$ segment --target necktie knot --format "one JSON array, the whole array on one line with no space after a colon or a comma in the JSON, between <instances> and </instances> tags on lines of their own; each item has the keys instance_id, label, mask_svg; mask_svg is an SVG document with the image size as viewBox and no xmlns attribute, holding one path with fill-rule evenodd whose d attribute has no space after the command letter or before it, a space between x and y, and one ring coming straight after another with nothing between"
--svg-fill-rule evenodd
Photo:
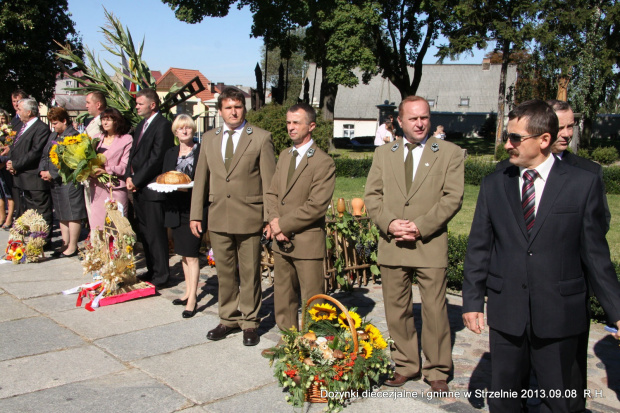
<instances>
[{"instance_id":1,"label":"necktie knot","mask_svg":"<svg viewBox=\"0 0 620 413\"><path fill-rule=\"evenodd\" d=\"M420 143L411 143L409 142L405 144L405 145L409 151L411 151L416 148L419 144Z\"/></svg>"},{"instance_id":2,"label":"necktie knot","mask_svg":"<svg viewBox=\"0 0 620 413\"><path fill-rule=\"evenodd\" d=\"M296 150L293 150L292 155L295 160L299 154L300 153Z\"/></svg>"},{"instance_id":3,"label":"necktie knot","mask_svg":"<svg viewBox=\"0 0 620 413\"><path fill-rule=\"evenodd\" d=\"M528 181L529 182L533 182L536 178L538 175L537 171L534 169L532 170L526 170L523 175L524 180Z\"/></svg>"}]
</instances>

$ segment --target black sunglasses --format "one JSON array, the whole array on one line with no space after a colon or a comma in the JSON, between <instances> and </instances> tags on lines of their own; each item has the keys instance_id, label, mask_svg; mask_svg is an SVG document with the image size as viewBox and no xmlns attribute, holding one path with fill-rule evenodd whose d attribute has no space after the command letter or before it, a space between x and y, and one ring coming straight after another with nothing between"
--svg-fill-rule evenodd
<instances>
[{"instance_id":1,"label":"black sunglasses","mask_svg":"<svg viewBox=\"0 0 620 413\"><path fill-rule=\"evenodd\" d=\"M525 140L541 136L544 133L538 134L526 135L522 135L515 133L509 133L505 132L503 135L503 140L505 143L508 139L509 140L513 143L519 143Z\"/></svg>"}]
</instances>

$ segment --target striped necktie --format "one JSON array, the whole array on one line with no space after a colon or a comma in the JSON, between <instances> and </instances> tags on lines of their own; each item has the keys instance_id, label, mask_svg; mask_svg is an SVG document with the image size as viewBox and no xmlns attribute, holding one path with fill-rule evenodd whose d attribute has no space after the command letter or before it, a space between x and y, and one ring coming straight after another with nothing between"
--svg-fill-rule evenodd
<instances>
[{"instance_id":1,"label":"striped necktie","mask_svg":"<svg viewBox=\"0 0 620 413\"><path fill-rule=\"evenodd\" d=\"M534 224L535 220L535 190L534 181L538 175L537 171L534 169L532 170L526 170L523 174L522 199L522 206L527 230L529 235Z\"/></svg>"}]
</instances>

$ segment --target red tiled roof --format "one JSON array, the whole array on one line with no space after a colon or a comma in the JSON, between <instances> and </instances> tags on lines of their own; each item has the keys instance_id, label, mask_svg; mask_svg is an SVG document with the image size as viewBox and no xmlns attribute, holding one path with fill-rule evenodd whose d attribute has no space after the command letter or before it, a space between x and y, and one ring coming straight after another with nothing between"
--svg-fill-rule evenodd
<instances>
[{"instance_id":1,"label":"red tiled roof","mask_svg":"<svg viewBox=\"0 0 620 413\"><path fill-rule=\"evenodd\" d=\"M196 95L201 101L205 101L214 99L215 97L214 93L211 91L210 82L201 72L197 70L174 68L169 68L157 81L157 85L161 84L164 80L170 76L174 76L178 81L184 85L190 81L195 77L198 76L201 82L206 89Z\"/></svg>"},{"instance_id":2,"label":"red tiled roof","mask_svg":"<svg viewBox=\"0 0 620 413\"><path fill-rule=\"evenodd\" d=\"M162 77L162 75L161 71L156 70L152 70L151 73L151 75L155 78L156 82Z\"/></svg>"}]
</instances>

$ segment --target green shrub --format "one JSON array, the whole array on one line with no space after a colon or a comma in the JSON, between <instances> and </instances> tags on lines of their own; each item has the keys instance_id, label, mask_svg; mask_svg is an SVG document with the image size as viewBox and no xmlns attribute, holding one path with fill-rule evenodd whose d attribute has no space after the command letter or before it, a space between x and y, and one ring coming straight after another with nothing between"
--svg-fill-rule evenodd
<instances>
[{"instance_id":1,"label":"green shrub","mask_svg":"<svg viewBox=\"0 0 620 413\"><path fill-rule=\"evenodd\" d=\"M591 318L599 322L605 323L611 320L608 320L604 311L596 297L592 296L591 295L590 300ZM620 262L613 262L616 274L620 280ZM612 320L615 321L617 320Z\"/></svg>"},{"instance_id":2,"label":"green shrub","mask_svg":"<svg viewBox=\"0 0 620 413\"><path fill-rule=\"evenodd\" d=\"M501 145L497 148L496 155L496 160L499 162L503 160L508 159L510 156L508 152L506 150L503 145Z\"/></svg>"},{"instance_id":3,"label":"green shrub","mask_svg":"<svg viewBox=\"0 0 620 413\"><path fill-rule=\"evenodd\" d=\"M495 171L496 163L486 161L479 158L474 157L470 157L465 160L465 184L479 185L484 177Z\"/></svg>"},{"instance_id":4,"label":"green shrub","mask_svg":"<svg viewBox=\"0 0 620 413\"><path fill-rule=\"evenodd\" d=\"M585 148L579 148L577 154L577 155L586 159L592 159L589 151Z\"/></svg>"},{"instance_id":5,"label":"green shrub","mask_svg":"<svg viewBox=\"0 0 620 413\"><path fill-rule=\"evenodd\" d=\"M278 156L283 150L292 146L292 142L288 136L286 124L286 114L289 107L276 104L268 104L258 111L251 111L247 113L247 120L251 123L272 133L272 138L274 143L276 156ZM318 147L327 152L329 145L329 140L332 136L333 126L331 122L323 121L320 111L317 115L317 126L313 132L312 137Z\"/></svg>"},{"instance_id":6,"label":"green shrub","mask_svg":"<svg viewBox=\"0 0 620 413\"><path fill-rule=\"evenodd\" d=\"M447 287L454 290L461 291L463 282L463 271L464 261L467 249L468 237L467 235L455 235L449 232L448 235L448 267L446 272L447 278Z\"/></svg>"},{"instance_id":7,"label":"green shrub","mask_svg":"<svg viewBox=\"0 0 620 413\"><path fill-rule=\"evenodd\" d=\"M337 177L367 177L372 164L372 157L368 158L358 159L353 159L344 157L346 158L334 158L336 169L335 173Z\"/></svg>"},{"instance_id":8,"label":"green shrub","mask_svg":"<svg viewBox=\"0 0 620 413\"><path fill-rule=\"evenodd\" d=\"M603 179L605 186L606 193L611 194L620 194L620 167L616 166L612 166L608 167L603 167Z\"/></svg>"},{"instance_id":9,"label":"green shrub","mask_svg":"<svg viewBox=\"0 0 620 413\"><path fill-rule=\"evenodd\" d=\"M614 147L596 147L592 152L592 159L597 162L604 165L608 165L613 163L618 160L619 155L617 149Z\"/></svg>"}]
</instances>

